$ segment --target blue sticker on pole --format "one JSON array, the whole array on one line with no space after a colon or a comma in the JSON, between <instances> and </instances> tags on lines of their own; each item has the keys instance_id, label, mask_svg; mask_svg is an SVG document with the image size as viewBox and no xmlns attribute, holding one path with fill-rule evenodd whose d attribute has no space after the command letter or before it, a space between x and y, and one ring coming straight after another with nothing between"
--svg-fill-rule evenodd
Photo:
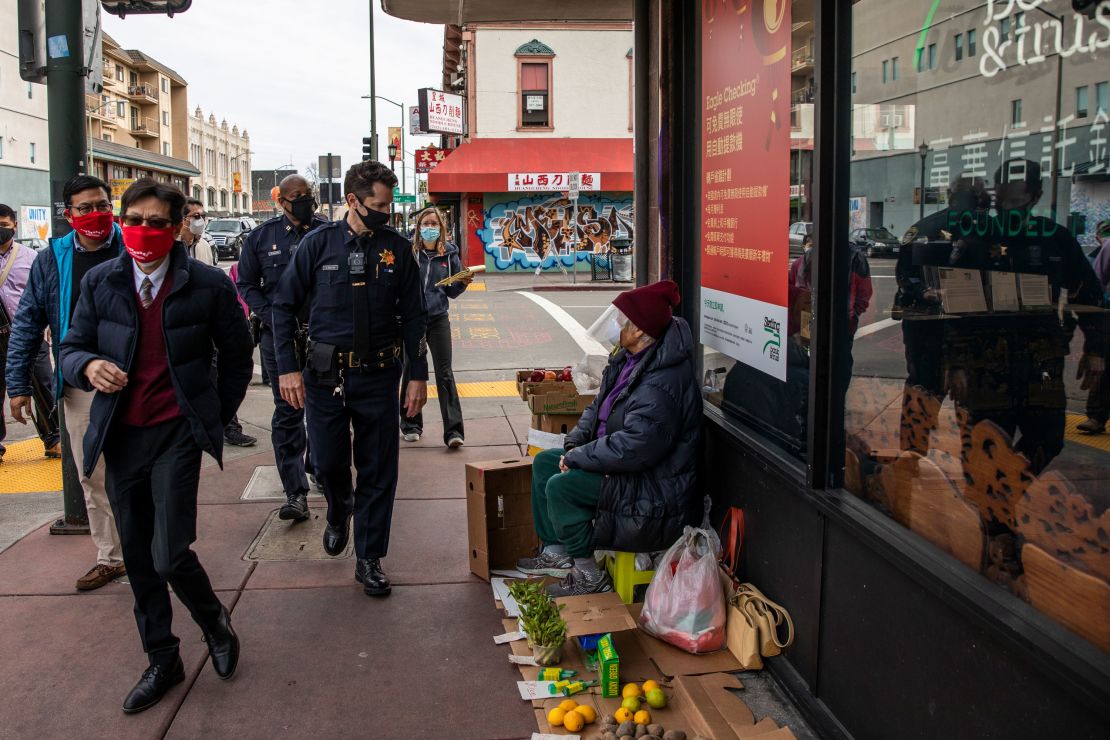
<instances>
[{"instance_id":1,"label":"blue sticker on pole","mask_svg":"<svg viewBox=\"0 0 1110 740\"><path fill-rule=\"evenodd\" d=\"M63 35L57 35L47 38L47 45L48 57L51 59L65 58L70 56L70 53L67 36Z\"/></svg>"}]
</instances>

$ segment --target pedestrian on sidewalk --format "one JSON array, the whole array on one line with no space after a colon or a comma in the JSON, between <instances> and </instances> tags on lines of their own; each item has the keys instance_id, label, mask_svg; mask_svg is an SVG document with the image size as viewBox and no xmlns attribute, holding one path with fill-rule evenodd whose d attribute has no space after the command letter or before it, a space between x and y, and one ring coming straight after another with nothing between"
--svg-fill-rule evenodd
<instances>
[{"instance_id":1,"label":"pedestrian on sidewalk","mask_svg":"<svg viewBox=\"0 0 1110 740\"><path fill-rule=\"evenodd\" d=\"M322 543L328 555L339 556L347 545L353 513L356 576L368 596L387 596L392 588L379 562L387 553L399 464L398 387L401 374L400 343L411 360L405 415L415 417L427 400L426 321L419 267L409 242L387 224L397 178L389 168L373 160L352 165L344 180L347 217L308 233L283 277L273 302L274 338L281 395L295 409L307 407L308 432L318 476L322 480L329 510ZM308 365L302 376L293 346L299 312L309 306ZM352 452L358 480L352 487L351 468Z\"/></svg>"},{"instance_id":2,"label":"pedestrian on sidewalk","mask_svg":"<svg viewBox=\"0 0 1110 740\"><path fill-rule=\"evenodd\" d=\"M120 199L126 254L89 272L60 355L66 382L96 393L84 446L86 475L104 454L108 495L115 513L134 597L137 626L150 665L123 703L125 713L139 712L156 704L172 686L185 680L178 639L171 630L172 614L168 584L201 628L216 674L223 680L235 673L240 643L203 567L190 547L196 536L198 487L202 452L209 452L222 466L223 428L243 399L253 371L249 331L232 285L221 270L190 259L175 234L183 218L185 196L174 187L145 178L133 182ZM209 374L215 351L217 364L216 385Z\"/></svg>"},{"instance_id":3,"label":"pedestrian on sidewalk","mask_svg":"<svg viewBox=\"0 0 1110 740\"><path fill-rule=\"evenodd\" d=\"M604 372L599 392L574 429L567 433L563 450L545 450L534 457L532 479L532 507L535 526L543 547L537 557L520 560L517 568L525 573L563 576L563 580L547 589L555 597L612 591L611 577L596 564L594 549L647 552L666 549L682 534L694 490L701 417L701 395L694 364L694 344L688 323L672 314L680 299L678 287L673 281L663 281L621 293L613 302L606 340L615 349Z\"/></svg>"},{"instance_id":4,"label":"pedestrian on sidewalk","mask_svg":"<svg viewBox=\"0 0 1110 740\"><path fill-rule=\"evenodd\" d=\"M272 305L281 277L287 270L304 236L311 231L329 222L315 213L318 205L308 181L300 175L289 175L280 181L277 202L284 214L264 222L244 239L236 282L240 294L261 323L259 344L264 376L269 380L274 402L271 426L272 446L286 501L278 513L281 520L305 521L309 516L307 498L309 479L314 473L306 430L305 410L291 406L283 399L278 383L273 312ZM298 314L295 340L298 345L298 368L303 369L305 364L304 345L307 336L304 331L308 316Z\"/></svg>"},{"instance_id":5,"label":"pedestrian on sidewalk","mask_svg":"<svg viewBox=\"0 0 1110 740\"><path fill-rule=\"evenodd\" d=\"M219 267L218 255L214 247L202 236L209 220L203 202L194 198L187 198L183 220L178 232L178 238L185 247L188 256L210 266ZM240 447L250 447L257 443L257 438L243 433L242 426L236 415L224 428L224 439L227 444ZM229 275L234 284L234 278ZM216 367L213 363L213 373Z\"/></svg>"},{"instance_id":6,"label":"pedestrian on sidewalk","mask_svg":"<svg viewBox=\"0 0 1110 740\"><path fill-rule=\"evenodd\" d=\"M1104 372L1098 382L1089 390L1086 405L1086 419L1077 425L1077 431L1090 435L1104 433L1107 423L1110 418L1110 377ZM1099 222L1095 230L1095 236L1098 246L1092 256L1092 266L1103 290L1104 302L1110 302L1110 219Z\"/></svg>"},{"instance_id":7,"label":"pedestrian on sidewalk","mask_svg":"<svg viewBox=\"0 0 1110 740\"><path fill-rule=\"evenodd\" d=\"M433 361L439 403L443 425L443 442L450 449L456 449L464 445L464 427L461 404L452 369L452 342L448 300L458 298L473 280L470 276L445 286L438 286L437 282L462 271L460 252L456 245L447 241L447 228L443 216L437 208L429 207L416 215L416 239L413 244L413 253L420 265L420 277L428 318L426 334L427 346ZM400 424L406 442L419 441L423 432L423 417L421 412L410 418L403 413ZM406 396L409 377L409 363L406 355L401 388L401 404Z\"/></svg>"},{"instance_id":8,"label":"pedestrian on sidewalk","mask_svg":"<svg viewBox=\"0 0 1110 740\"><path fill-rule=\"evenodd\" d=\"M91 536L97 549L97 563L75 583L78 590L94 590L125 574L119 535L105 490L103 464L92 465L86 474L82 442L89 425L94 394L63 382L59 357L60 347L69 330L72 313L78 301L82 279L94 267L118 256L122 251L122 237L113 219L110 189L106 183L95 177L79 174L63 186L64 216L73 230L64 236L51 239L49 246L37 255L12 325L5 376L14 420L24 422L32 403L32 370L40 353L44 331L49 330L54 360L54 397L61 399L68 444L81 479Z\"/></svg>"},{"instance_id":9,"label":"pedestrian on sidewalk","mask_svg":"<svg viewBox=\"0 0 1110 740\"><path fill-rule=\"evenodd\" d=\"M33 249L15 241L18 225L16 213L10 206L0 203L0 464L6 451L3 442L6 436L6 424L3 412L4 374L12 319L17 312L20 299L25 290L36 254ZM44 456L51 458L61 457L61 452L52 379L53 369L50 362L47 343L42 341L35 359L31 379L36 391L36 427L44 448Z\"/></svg>"}]
</instances>

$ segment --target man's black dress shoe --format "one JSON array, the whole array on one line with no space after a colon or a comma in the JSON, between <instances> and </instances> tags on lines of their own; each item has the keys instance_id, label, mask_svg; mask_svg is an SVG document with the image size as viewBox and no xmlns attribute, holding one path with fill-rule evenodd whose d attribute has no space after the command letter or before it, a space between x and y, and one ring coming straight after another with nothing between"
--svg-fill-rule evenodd
<instances>
[{"instance_id":1,"label":"man's black dress shoe","mask_svg":"<svg viewBox=\"0 0 1110 740\"><path fill-rule=\"evenodd\" d=\"M364 593L370 596L385 596L391 594L391 584L381 568L380 560L376 558L370 559L358 559L356 563L355 579L364 585Z\"/></svg>"},{"instance_id":2,"label":"man's black dress shoe","mask_svg":"<svg viewBox=\"0 0 1110 740\"><path fill-rule=\"evenodd\" d=\"M341 555L348 544L350 525L350 519L346 518L342 525L334 526L329 523L325 528L323 535L323 546L326 553L333 557Z\"/></svg>"},{"instance_id":3,"label":"man's black dress shoe","mask_svg":"<svg viewBox=\"0 0 1110 740\"><path fill-rule=\"evenodd\" d=\"M279 512L279 519L301 521L308 519L309 512L306 493L302 491L292 494L288 494L286 503L282 506Z\"/></svg>"},{"instance_id":4,"label":"man's black dress shoe","mask_svg":"<svg viewBox=\"0 0 1110 740\"><path fill-rule=\"evenodd\" d=\"M232 677L236 669L240 651L240 643L236 633L232 627L227 609L223 607L214 630L204 630L204 639L207 644L213 668L221 680L227 680Z\"/></svg>"},{"instance_id":5,"label":"man's black dress shoe","mask_svg":"<svg viewBox=\"0 0 1110 740\"><path fill-rule=\"evenodd\" d=\"M125 713L132 714L140 712L157 704L173 686L184 681L185 675L184 666L179 656L174 662L167 665L152 665L143 672L142 676L123 702L122 708Z\"/></svg>"}]
</instances>

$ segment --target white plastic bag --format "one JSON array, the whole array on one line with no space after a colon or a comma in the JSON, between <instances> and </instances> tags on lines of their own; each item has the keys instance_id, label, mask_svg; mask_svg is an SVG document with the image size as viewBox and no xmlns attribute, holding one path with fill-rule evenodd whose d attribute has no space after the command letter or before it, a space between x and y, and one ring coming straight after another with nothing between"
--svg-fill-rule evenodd
<instances>
[{"instance_id":1,"label":"white plastic bag","mask_svg":"<svg viewBox=\"0 0 1110 740\"><path fill-rule=\"evenodd\" d=\"M608 355L586 354L572 367L572 379L579 393L585 395L596 394L600 388L603 374L609 360Z\"/></svg>"},{"instance_id":2,"label":"white plastic bag","mask_svg":"<svg viewBox=\"0 0 1110 740\"><path fill-rule=\"evenodd\" d=\"M639 621L645 631L681 649L694 654L706 653L722 649L726 644L726 604L717 564L720 553L720 540L712 529L686 526L682 536L660 559L654 576L648 587Z\"/></svg>"}]
</instances>

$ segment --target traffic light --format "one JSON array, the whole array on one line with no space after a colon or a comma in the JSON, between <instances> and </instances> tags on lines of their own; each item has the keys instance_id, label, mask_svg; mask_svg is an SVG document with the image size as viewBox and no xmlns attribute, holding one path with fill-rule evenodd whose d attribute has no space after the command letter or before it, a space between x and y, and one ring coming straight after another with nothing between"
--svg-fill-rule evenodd
<instances>
[{"instance_id":1,"label":"traffic light","mask_svg":"<svg viewBox=\"0 0 1110 740\"><path fill-rule=\"evenodd\" d=\"M362 149L363 154L361 159L365 161L372 159L372 141L371 137L363 137L362 142L363 142Z\"/></svg>"}]
</instances>

